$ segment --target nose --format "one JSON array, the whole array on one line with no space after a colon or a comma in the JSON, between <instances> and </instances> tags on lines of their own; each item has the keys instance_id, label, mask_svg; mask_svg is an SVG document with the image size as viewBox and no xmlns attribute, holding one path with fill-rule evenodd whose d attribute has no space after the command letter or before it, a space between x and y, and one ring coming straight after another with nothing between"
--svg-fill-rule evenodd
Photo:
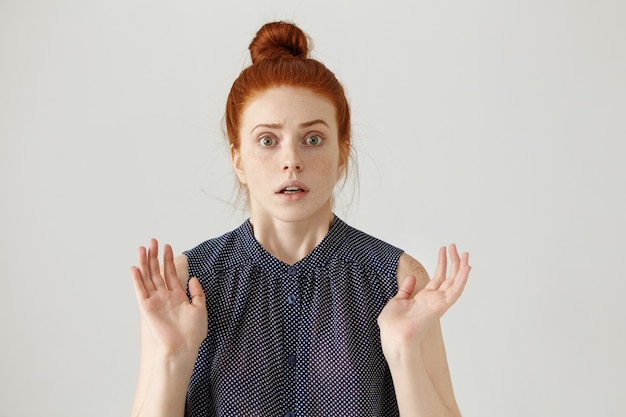
<instances>
[{"instance_id":1,"label":"nose","mask_svg":"<svg viewBox=\"0 0 626 417\"><path fill-rule=\"evenodd\" d=\"M286 172L291 171L300 172L303 168L303 162L298 149L297 145L285 144L285 151L283 155L282 170Z\"/></svg>"}]
</instances>

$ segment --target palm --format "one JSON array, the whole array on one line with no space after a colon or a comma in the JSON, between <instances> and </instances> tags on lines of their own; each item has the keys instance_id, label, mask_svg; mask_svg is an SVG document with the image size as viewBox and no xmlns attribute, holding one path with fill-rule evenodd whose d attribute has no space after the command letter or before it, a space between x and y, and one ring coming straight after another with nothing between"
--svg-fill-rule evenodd
<instances>
[{"instance_id":1,"label":"palm","mask_svg":"<svg viewBox=\"0 0 626 417\"><path fill-rule=\"evenodd\" d=\"M143 319L145 320L157 345L168 352L196 350L207 334L207 313L203 291L197 279L189 280L189 290L192 298L191 302L182 286L176 271L173 261L172 249L169 245L165 245L163 274L158 265L158 243L152 239L150 249L146 254L145 248L139 248L138 266L132 269L135 291Z\"/></svg>"},{"instance_id":2,"label":"palm","mask_svg":"<svg viewBox=\"0 0 626 417\"><path fill-rule=\"evenodd\" d=\"M437 320L454 304L461 294L465 285L470 269L468 262L469 255L465 253L460 258L455 246L451 244L450 253L452 261L450 270L446 279L447 263L445 248L440 249L439 260L434 277L423 289L416 291L416 279L413 275L405 278L396 296L391 299L379 315L378 320L381 331L381 340L385 351L401 345L417 345L426 330Z\"/></svg>"}]
</instances>

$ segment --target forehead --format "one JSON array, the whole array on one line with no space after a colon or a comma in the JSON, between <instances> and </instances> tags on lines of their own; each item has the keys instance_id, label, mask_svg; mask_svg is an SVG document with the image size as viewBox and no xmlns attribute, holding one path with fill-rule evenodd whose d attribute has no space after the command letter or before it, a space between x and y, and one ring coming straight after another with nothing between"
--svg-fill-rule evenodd
<instances>
[{"instance_id":1,"label":"forehead","mask_svg":"<svg viewBox=\"0 0 626 417\"><path fill-rule=\"evenodd\" d=\"M261 123L285 125L298 124L319 119L323 120L332 128L336 129L336 109L332 102L325 97L306 88L282 86L270 89L257 95L249 101L242 114L242 129L247 132L246 127Z\"/></svg>"}]
</instances>

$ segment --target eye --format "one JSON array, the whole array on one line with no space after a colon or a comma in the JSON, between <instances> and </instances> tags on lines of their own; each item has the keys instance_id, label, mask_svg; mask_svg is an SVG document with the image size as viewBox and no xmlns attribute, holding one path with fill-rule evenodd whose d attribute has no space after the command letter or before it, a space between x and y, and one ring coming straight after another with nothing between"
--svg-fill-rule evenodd
<instances>
[{"instance_id":1,"label":"eye","mask_svg":"<svg viewBox=\"0 0 626 417\"><path fill-rule=\"evenodd\" d=\"M275 140L275 139L269 136L264 136L258 140L261 146L265 147L269 147L274 145L276 141Z\"/></svg>"},{"instance_id":2,"label":"eye","mask_svg":"<svg viewBox=\"0 0 626 417\"><path fill-rule=\"evenodd\" d=\"M322 138L321 136L317 135L311 135L306 138L305 141L307 145L316 146L321 144L323 139Z\"/></svg>"}]
</instances>

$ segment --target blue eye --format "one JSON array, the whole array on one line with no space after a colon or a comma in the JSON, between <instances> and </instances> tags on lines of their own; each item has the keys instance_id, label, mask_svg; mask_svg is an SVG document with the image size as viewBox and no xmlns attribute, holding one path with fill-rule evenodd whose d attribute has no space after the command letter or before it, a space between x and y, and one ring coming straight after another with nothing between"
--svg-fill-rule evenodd
<instances>
[{"instance_id":1,"label":"blue eye","mask_svg":"<svg viewBox=\"0 0 626 417\"><path fill-rule=\"evenodd\" d=\"M267 147L271 146L275 144L275 139L271 137L267 136L263 136L259 141L259 142L262 146Z\"/></svg>"},{"instance_id":2,"label":"blue eye","mask_svg":"<svg viewBox=\"0 0 626 417\"><path fill-rule=\"evenodd\" d=\"M322 141L322 139L320 136L316 135L312 135L308 137L307 137L305 141L308 145L317 146L315 145L320 145Z\"/></svg>"}]
</instances>

